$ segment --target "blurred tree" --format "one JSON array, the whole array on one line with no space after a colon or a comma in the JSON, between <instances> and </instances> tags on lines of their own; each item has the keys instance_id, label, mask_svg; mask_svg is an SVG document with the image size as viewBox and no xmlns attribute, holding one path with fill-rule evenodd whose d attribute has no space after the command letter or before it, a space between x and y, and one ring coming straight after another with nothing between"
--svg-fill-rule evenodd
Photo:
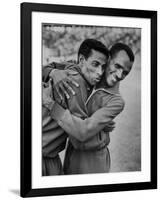
<instances>
[{"instance_id":1,"label":"blurred tree","mask_svg":"<svg viewBox=\"0 0 161 200\"><path fill-rule=\"evenodd\" d=\"M130 46L133 50L135 54L140 53L141 43L141 29L135 28L131 28L109 27L88 26L68 25L63 25L53 24L51 25L43 25L42 29L43 47L43 63L50 62L53 60L63 61L64 60L72 59L76 59L76 56L79 46L84 39L89 38L94 38L101 41L102 42L108 47L109 47L114 43L118 42L122 42Z\"/></svg>"}]
</instances>

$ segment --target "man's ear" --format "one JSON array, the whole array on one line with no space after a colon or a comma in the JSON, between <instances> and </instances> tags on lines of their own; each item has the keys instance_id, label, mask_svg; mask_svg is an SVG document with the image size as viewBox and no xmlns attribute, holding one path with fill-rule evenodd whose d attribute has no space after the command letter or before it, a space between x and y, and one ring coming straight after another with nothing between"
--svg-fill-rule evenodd
<instances>
[{"instance_id":1,"label":"man's ear","mask_svg":"<svg viewBox=\"0 0 161 200\"><path fill-rule=\"evenodd\" d=\"M79 60L79 64L82 66L83 66L85 58L84 57L82 54L80 54L78 60Z\"/></svg>"}]
</instances>

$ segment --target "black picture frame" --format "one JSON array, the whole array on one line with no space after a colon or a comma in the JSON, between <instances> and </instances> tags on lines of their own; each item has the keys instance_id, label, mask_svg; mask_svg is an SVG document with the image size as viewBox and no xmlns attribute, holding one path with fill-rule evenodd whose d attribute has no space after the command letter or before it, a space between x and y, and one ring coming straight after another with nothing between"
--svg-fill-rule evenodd
<instances>
[{"instance_id":1,"label":"black picture frame","mask_svg":"<svg viewBox=\"0 0 161 200\"><path fill-rule=\"evenodd\" d=\"M155 11L136 10L124 9L104 8L92 7L57 5L48 4L26 3L22 3L21 6L21 142L21 183L21 187L20 192L22 197L32 197L37 196L58 195L75 194L90 193L98 193L103 192L122 191L136 190L151 189L157 189L157 12ZM151 177L149 182L128 183L116 184L101 185L83 186L66 187L50 188L42 188L32 189L32 166L32 145L31 147L32 139L32 97L32 54L31 50L32 42L32 25L31 27L32 19L32 11L40 12L71 13L85 15L94 15L111 16L126 17L145 18L150 19L151 23L151 161L150 165L151 169Z\"/></svg>"}]
</instances>

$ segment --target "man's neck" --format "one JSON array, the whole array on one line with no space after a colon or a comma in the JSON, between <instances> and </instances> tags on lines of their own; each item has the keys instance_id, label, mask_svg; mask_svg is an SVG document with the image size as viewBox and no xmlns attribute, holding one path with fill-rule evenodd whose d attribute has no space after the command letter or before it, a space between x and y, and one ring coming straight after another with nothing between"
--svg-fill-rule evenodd
<instances>
[{"instance_id":1,"label":"man's neck","mask_svg":"<svg viewBox=\"0 0 161 200\"><path fill-rule=\"evenodd\" d=\"M120 83L119 82L117 83L113 86L108 86L108 85L105 79L104 78L96 85L96 89L101 89L102 88L114 94L119 94L119 87Z\"/></svg>"}]
</instances>

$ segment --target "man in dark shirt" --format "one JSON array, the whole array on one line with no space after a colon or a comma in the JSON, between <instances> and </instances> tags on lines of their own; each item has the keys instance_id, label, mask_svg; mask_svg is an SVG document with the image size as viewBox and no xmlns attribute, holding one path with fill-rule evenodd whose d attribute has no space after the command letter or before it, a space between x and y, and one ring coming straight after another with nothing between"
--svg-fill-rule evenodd
<instances>
[{"instance_id":1,"label":"man in dark shirt","mask_svg":"<svg viewBox=\"0 0 161 200\"><path fill-rule=\"evenodd\" d=\"M107 64L109 53L106 47L100 42L96 40L92 39L86 39L81 45L78 52L79 64L70 64L65 67L72 71L71 75L75 82L78 82L80 85L80 87L75 88L77 91L77 95L73 96L72 99L65 99L62 94L60 98L60 95L54 90L54 99L58 102L65 108L69 108L71 112L77 116L77 117L86 118L88 117L88 113L86 108L85 103L93 86L100 81L102 75ZM60 125L54 120L52 118L50 114L50 110L53 106L57 106L49 102L45 96L45 95L49 89L44 87L43 90L43 116L42 121L43 119L42 140L42 162L43 166L42 167L43 171L43 175L54 175L63 174L61 162L58 154L65 148L65 144L67 136L64 132ZM82 136L78 134L77 136L73 135L80 141L82 140ZM50 70L49 71L46 67L48 74ZM42 80L45 80L44 75Z\"/></svg>"}]
</instances>

